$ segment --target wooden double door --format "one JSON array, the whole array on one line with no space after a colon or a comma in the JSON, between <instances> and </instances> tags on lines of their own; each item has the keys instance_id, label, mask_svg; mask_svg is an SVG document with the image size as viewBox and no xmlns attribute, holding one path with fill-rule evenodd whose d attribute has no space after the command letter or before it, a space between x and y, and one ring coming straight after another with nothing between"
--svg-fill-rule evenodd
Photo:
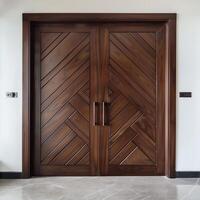
<instances>
[{"instance_id":1,"label":"wooden double door","mask_svg":"<svg viewBox=\"0 0 200 200\"><path fill-rule=\"evenodd\" d=\"M44 23L35 25L33 41L34 62L34 98L32 96L34 117L33 138L32 164L33 168L33 175L163 175L165 163L165 124L164 120L165 108L164 101L165 81L165 36L165 26L161 23L59 23Z\"/></svg>"}]
</instances>

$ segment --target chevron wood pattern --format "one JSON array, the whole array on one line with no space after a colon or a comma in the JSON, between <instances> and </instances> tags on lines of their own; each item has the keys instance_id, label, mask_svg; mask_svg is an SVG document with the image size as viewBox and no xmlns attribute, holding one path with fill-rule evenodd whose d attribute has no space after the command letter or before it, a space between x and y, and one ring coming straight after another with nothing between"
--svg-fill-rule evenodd
<instances>
[{"instance_id":1,"label":"chevron wood pattern","mask_svg":"<svg viewBox=\"0 0 200 200\"><path fill-rule=\"evenodd\" d=\"M96 142L95 133L97 130L92 127L93 122L91 117L93 112L93 103L96 97L96 86L94 82L93 77L96 72L96 52L91 50L96 46L96 27L89 24L74 25L70 24L41 24L34 29L34 71L35 89L34 119L35 123L34 132L34 163L33 170L34 175L89 175L95 172L92 162L96 162L95 154L96 150L93 143ZM91 81L93 84L91 87Z\"/></svg>"},{"instance_id":2,"label":"chevron wood pattern","mask_svg":"<svg viewBox=\"0 0 200 200\"><path fill-rule=\"evenodd\" d=\"M79 165L89 165L89 86L88 81L89 83L89 37L87 33L76 33L70 32L68 33L42 33L41 36L41 165L54 165L58 166Z\"/></svg>"},{"instance_id":3,"label":"chevron wood pattern","mask_svg":"<svg viewBox=\"0 0 200 200\"><path fill-rule=\"evenodd\" d=\"M157 67L163 63L157 61L164 56L162 49L164 35L160 31L160 27L156 24L132 24L126 24L64 24L40 25L35 34L35 88L36 97L35 112L34 165L35 175L116 175L137 174L138 169L141 174L162 174L164 170L164 149L162 145L164 141L163 128L159 112L164 110L163 104L158 104L158 100L162 98L161 87L159 82L165 74Z\"/></svg>"},{"instance_id":4,"label":"chevron wood pattern","mask_svg":"<svg viewBox=\"0 0 200 200\"><path fill-rule=\"evenodd\" d=\"M114 33L109 34L110 41L109 46L110 46L109 69L109 96L111 105L110 108L110 125L109 148L109 165L155 165L156 161L155 118L156 106L155 108L156 90L156 64L155 33L138 33L132 32L126 33Z\"/></svg>"},{"instance_id":5,"label":"chevron wood pattern","mask_svg":"<svg viewBox=\"0 0 200 200\"><path fill-rule=\"evenodd\" d=\"M166 175L174 178L175 160L175 130L176 122L175 118L176 70L176 14L155 14L23 14L23 130L23 177L53 175L150 175Z\"/></svg>"}]
</instances>

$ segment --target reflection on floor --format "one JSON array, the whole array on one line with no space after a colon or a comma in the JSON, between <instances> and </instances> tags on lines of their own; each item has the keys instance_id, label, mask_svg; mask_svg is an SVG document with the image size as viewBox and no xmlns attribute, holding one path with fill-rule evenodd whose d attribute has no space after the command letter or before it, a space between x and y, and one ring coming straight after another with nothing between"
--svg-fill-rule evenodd
<instances>
[{"instance_id":1,"label":"reflection on floor","mask_svg":"<svg viewBox=\"0 0 200 200\"><path fill-rule=\"evenodd\" d=\"M0 200L200 200L200 179L170 179L163 177L132 177L127 177L51 177L39 178L11 180L0 180Z\"/></svg>"}]
</instances>

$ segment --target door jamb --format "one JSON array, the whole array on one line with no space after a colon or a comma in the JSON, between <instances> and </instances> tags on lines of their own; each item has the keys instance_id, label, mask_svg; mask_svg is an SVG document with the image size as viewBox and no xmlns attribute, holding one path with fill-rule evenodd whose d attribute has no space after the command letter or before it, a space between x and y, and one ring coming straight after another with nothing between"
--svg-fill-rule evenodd
<instances>
[{"instance_id":1,"label":"door jamb","mask_svg":"<svg viewBox=\"0 0 200 200\"><path fill-rule=\"evenodd\" d=\"M22 119L22 135L23 139L22 146L22 158L22 178L29 178L31 175L31 147L30 149L31 143L31 102L30 102L32 93L31 74L31 28L34 23L49 22L95 22L160 22L165 23L166 27L166 77L165 82L166 86L165 99L166 106L165 125L165 175L171 178L175 177L176 144L176 13L166 13L138 14L134 14L102 13L75 13L71 14L59 13L24 13L23 16L23 95L22 100L23 104Z\"/></svg>"}]
</instances>

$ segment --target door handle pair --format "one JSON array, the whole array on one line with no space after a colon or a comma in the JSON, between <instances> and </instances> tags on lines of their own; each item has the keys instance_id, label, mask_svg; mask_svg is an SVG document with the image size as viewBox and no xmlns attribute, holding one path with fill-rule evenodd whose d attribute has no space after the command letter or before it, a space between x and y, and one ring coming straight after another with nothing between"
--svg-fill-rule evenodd
<instances>
[{"instance_id":1,"label":"door handle pair","mask_svg":"<svg viewBox=\"0 0 200 200\"><path fill-rule=\"evenodd\" d=\"M110 104L106 102L98 103L100 102L93 102L93 125L96 126L100 125L105 126L109 126L109 109L110 105L109 107ZM102 113L102 117L100 117L100 113ZM100 107L102 110L102 112L100 112ZM102 121L102 123L99 122Z\"/></svg>"}]
</instances>

